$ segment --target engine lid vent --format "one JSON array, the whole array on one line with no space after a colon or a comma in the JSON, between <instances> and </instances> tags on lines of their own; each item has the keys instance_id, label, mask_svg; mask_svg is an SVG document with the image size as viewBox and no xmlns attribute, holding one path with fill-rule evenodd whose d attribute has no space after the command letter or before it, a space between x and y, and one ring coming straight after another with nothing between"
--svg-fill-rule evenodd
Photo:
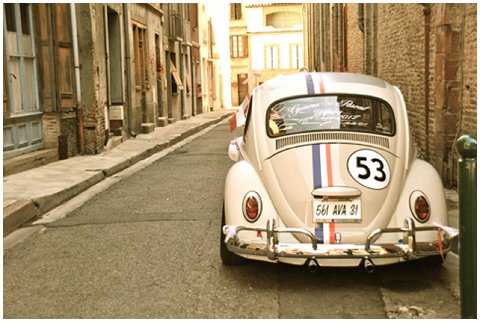
<instances>
[{"instance_id":1,"label":"engine lid vent","mask_svg":"<svg viewBox=\"0 0 480 322\"><path fill-rule=\"evenodd\" d=\"M276 149L278 150L284 148L288 146L319 141L330 141L328 142L337 141L347 141L362 142L378 146L389 149L389 139L386 137L377 135L356 133L354 132L317 132L313 133L308 133L284 137L280 138L276 140Z\"/></svg>"}]
</instances>

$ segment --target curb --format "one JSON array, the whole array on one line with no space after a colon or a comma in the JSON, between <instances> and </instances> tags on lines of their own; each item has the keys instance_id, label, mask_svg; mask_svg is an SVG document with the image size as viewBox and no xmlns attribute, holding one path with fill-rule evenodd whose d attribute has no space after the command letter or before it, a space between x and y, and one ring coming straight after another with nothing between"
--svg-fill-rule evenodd
<instances>
[{"instance_id":1,"label":"curb","mask_svg":"<svg viewBox=\"0 0 480 322\"><path fill-rule=\"evenodd\" d=\"M29 200L22 199L16 200L11 199L4 200L3 213L3 235L4 237L11 233L24 224L35 219L39 219L44 214L94 185L115 174L177 143L214 124L219 123L230 116L232 112L226 111L224 114L197 125L173 137L166 142L153 145L127 159L113 165L108 168L99 170L97 173L92 172L92 175L70 187L39 198L33 198Z\"/></svg>"}]
</instances>

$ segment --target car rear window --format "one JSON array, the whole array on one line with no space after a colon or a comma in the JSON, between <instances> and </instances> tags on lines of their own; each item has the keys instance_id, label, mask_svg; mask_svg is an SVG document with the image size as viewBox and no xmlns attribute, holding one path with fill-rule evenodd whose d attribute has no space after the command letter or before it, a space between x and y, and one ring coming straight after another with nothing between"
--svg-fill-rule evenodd
<instances>
[{"instance_id":1,"label":"car rear window","mask_svg":"<svg viewBox=\"0 0 480 322\"><path fill-rule=\"evenodd\" d=\"M353 95L345 95L330 95L299 97L284 100L274 104L267 110L267 132L270 137L276 137L298 133L316 131L345 131L364 132L390 136L393 136L395 131L395 120L391 107L385 102L379 99L372 97Z\"/></svg>"}]
</instances>

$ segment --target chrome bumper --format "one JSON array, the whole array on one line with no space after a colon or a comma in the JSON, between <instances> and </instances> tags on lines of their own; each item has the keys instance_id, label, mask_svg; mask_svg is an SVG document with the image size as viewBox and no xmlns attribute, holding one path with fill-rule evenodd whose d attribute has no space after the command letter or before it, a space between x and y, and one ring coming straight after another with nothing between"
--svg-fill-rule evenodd
<instances>
[{"instance_id":1,"label":"chrome bumper","mask_svg":"<svg viewBox=\"0 0 480 322\"><path fill-rule=\"evenodd\" d=\"M450 250L452 239L458 235L458 230L440 225L416 227L412 218L406 218L404 227L377 229L370 233L366 240L365 244L319 244L314 234L303 228L276 228L275 220L267 221L266 228L223 225L223 231L225 235L225 242L228 249L236 254L263 256L271 260L276 260L280 258L290 258L319 259L325 258L334 259L351 259L360 258L364 259L381 258L401 258L409 260L434 255L442 255ZM242 231L266 232L266 242L242 242L237 235ZM279 243L278 235L283 233L303 235L310 239L311 243ZM403 233L403 243L391 244L374 244L383 233ZM420 231L437 231L438 240L430 242L416 242L416 233Z\"/></svg>"}]
</instances>

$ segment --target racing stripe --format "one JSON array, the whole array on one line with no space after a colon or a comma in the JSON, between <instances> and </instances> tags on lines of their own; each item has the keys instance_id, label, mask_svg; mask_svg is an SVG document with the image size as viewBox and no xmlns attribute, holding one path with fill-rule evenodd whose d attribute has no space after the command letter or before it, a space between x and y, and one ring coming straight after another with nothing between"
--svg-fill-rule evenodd
<instances>
[{"instance_id":1,"label":"racing stripe","mask_svg":"<svg viewBox=\"0 0 480 322\"><path fill-rule=\"evenodd\" d=\"M328 179L327 164L327 160L326 155L327 153L325 144L321 144L320 147L320 163L321 183L322 183L321 187L328 187Z\"/></svg>"},{"instance_id":2,"label":"racing stripe","mask_svg":"<svg viewBox=\"0 0 480 322\"><path fill-rule=\"evenodd\" d=\"M329 225L330 230L329 231L330 243L332 244L336 243L335 236L335 223L333 220Z\"/></svg>"},{"instance_id":3,"label":"racing stripe","mask_svg":"<svg viewBox=\"0 0 480 322\"><path fill-rule=\"evenodd\" d=\"M313 187L314 189L322 187L321 165L320 144L312 144L312 161L313 183ZM323 228L324 224L322 223L315 223L315 235L320 243L324 243L324 232Z\"/></svg>"},{"instance_id":4,"label":"racing stripe","mask_svg":"<svg viewBox=\"0 0 480 322\"><path fill-rule=\"evenodd\" d=\"M324 223L323 226L323 235L324 239L323 243L325 244L329 244L331 239L330 236L330 223Z\"/></svg>"},{"instance_id":5,"label":"racing stripe","mask_svg":"<svg viewBox=\"0 0 480 322\"><path fill-rule=\"evenodd\" d=\"M321 166L320 158L321 160L320 151L320 146L319 144L316 144L312 145L312 157L313 177L313 183L314 189L322 187Z\"/></svg>"},{"instance_id":6,"label":"racing stripe","mask_svg":"<svg viewBox=\"0 0 480 322\"><path fill-rule=\"evenodd\" d=\"M320 243L324 243L324 224L322 223L317 223L315 227L315 235L316 237Z\"/></svg>"},{"instance_id":7,"label":"racing stripe","mask_svg":"<svg viewBox=\"0 0 480 322\"><path fill-rule=\"evenodd\" d=\"M325 86L324 82L322 78L320 78L319 83L319 92L320 94L324 94L325 92Z\"/></svg>"},{"instance_id":8,"label":"racing stripe","mask_svg":"<svg viewBox=\"0 0 480 322\"><path fill-rule=\"evenodd\" d=\"M325 154L326 160L327 176L328 180L327 178L328 187L332 187L333 185L332 181L333 181L332 171L331 152L330 144L326 144L325 146L326 152Z\"/></svg>"},{"instance_id":9,"label":"racing stripe","mask_svg":"<svg viewBox=\"0 0 480 322\"><path fill-rule=\"evenodd\" d=\"M311 74L307 73L309 74L306 74L307 93L307 94L311 95L315 94L314 85L313 80Z\"/></svg>"}]
</instances>

